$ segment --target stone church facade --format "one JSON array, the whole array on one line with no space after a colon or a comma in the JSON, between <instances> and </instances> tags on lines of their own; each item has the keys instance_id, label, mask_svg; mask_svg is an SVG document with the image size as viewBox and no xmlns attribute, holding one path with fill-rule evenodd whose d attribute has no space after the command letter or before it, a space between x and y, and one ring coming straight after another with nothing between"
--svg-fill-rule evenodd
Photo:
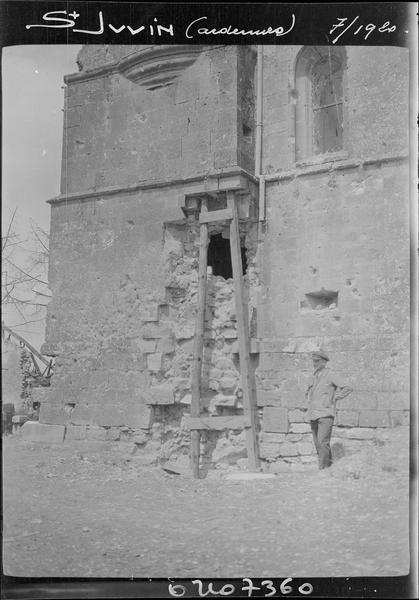
<instances>
[{"instance_id":1,"label":"stone church facade","mask_svg":"<svg viewBox=\"0 0 419 600\"><path fill-rule=\"evenodd\" d=\"M66 439L131 441L144 453L161 462L189 452L190 438L191 370L197 302L200 204L205 198L209 211L226 207L226 192L233 192L238 204L246 303L249 312L252 377L259 421L258 444L264 470L316 462L306 411L305 391L312 368L310 352L321 347L331 356L331 365L355 390L338 404L334 441L348 453L386 428L409 423L409 274L408 51L401 48L373 47L223 46L86 46L79 53L79 72L66 77L61 193L51 201L50 264L49 281L52 293L43 352L57 357L51 388L40 391L40 424L61 426ZM203 415L241 415L243 410L238 353L236 314L226 224L217 221L209 225L208 276L201 397ZM202 459L207 465L245 455L243 431L227 429L201 435Z\"/></svg>"}]
</instances>

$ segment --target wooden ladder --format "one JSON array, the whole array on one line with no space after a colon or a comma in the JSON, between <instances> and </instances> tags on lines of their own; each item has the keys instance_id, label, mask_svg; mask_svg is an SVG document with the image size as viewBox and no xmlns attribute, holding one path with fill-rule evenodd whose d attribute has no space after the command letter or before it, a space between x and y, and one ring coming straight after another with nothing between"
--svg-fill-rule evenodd
<instances>
[{"instance_id":1,"label":"wooden ladder","mask_svg":"<svg viewBox=\"0 0 419 600\"><path fill-rule=\"evenodd\" d=\"M247 308L244 303L242 264L237 206L234 191L227 191L227 209L208 212L207 200L201 200L200 225L199 262L198 285L198 302L193 354L192 373L192 386L191 415L189 423L191 434L191 465L194 477L199 479L200 447L200 430L222 430L228 428L235 429L244 428L246 432L246 443L248 458L248 466L251 471L259 471L260 465L257 438L257 414L250 369L250 347L248 313ZM208 224L216 221L230 221L230 244L237 322L241 381L243 393L243 400L244 416L218 416L200 417L200 401L204 337L205 308L206 302L208 237Z\"/></svg>"}]
</instances>

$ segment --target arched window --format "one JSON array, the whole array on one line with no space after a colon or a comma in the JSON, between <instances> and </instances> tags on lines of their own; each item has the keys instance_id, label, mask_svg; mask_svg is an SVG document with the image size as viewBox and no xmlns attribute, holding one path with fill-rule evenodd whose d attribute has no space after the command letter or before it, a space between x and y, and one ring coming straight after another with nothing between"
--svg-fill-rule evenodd
<instances>
[{"instance_id":1,"label":"arched window","mask_svg":"<svg viewBox=\"0 0 419 600\"><path fill-rule=\"evenodd\" d=\"M302 160L316 155L337 152L344 148L343 102L344 73L346 65L346 58L345 49L341 47L307 47L302 50L297 58L295 87L296 105L296 160Z\"/></svg>"}]
</instances>

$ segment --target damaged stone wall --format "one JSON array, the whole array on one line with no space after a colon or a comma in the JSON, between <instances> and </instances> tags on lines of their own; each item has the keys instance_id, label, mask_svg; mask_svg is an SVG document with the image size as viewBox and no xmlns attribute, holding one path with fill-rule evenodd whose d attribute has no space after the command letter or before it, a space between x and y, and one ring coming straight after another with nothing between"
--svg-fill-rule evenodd
<instances>
[{"instance_id":1,"label":"damaged stone wall","mask_svg":"<svg viewBox=\"0 0 419 600\"><path fill-rule=\"evenodd\" d=\"M152 47L86 46L80 56L81 72L66 78L65 145L61 196L52 201L50 279L53 296L48 309L45 353L57 357L51 390L40 390L41 423L65 426L67 439L132 441L146 461L162 461L189 454L187 421L191 400L190 378L197 297L199 227L196 210L202 197L210 198L211 210L225 206L225 190L234 190L239 200L240 230L246 263L245 290L249 311L252 367L261 424L259 436L261 458L265 471L310 466L316 459L306 418L305 389L312 369L310 353L321 345L331 356L331 365L356 391L338 405L334 444L337 452L350 452L382 428L408 423L409 265L408 231L407 102L408 61L405 49L347 47L345 66L343 151L296 161L295 108L295 67L299 46L264 46L262 170L265 180L266 221L258 224L254 171L255 121L255 48L234 46L175 50L185 69L175 77L170 67L170 52ZM232 415L243 413L232 280L209 272L201 406L205 414ZM201 439L203 466L246 459L243 431L204 432ZM228 240L228 228L221 224L209 224L210 239ZM147 69L137 68L146 55Z\"/></svg>"},{"instance_id":2,"label":"damaged stone wall","mask_svg":"<svg viewBox=\"0 0 419 600\"><path fill-rule=\"evenodd\" d=\"M41 422L66 425L66 439L85 439L99 441L130 441L152 462L171 459L189 452L190 434L186 421L191 402L191 370L196 314L199 248L199 215L194 211L188 217L167 222L162 227L160 244L155 251L161 270L159 281L162 291L159 296L153 288L153 279L147 270L141 278L142 261L137 259L138 254L124 265L125 275L112 268L112 260L117 260L130 239L126 229L108 245L109 253L103 251L98 257L101 267L92 278L95 283L95 295L92 303L92 288L81 285L83 274L77 270L66 284L71 288L79 276L77 314L82 323L94 323L94 329L86 339L76 336L74 328L66 343L61 329L55 333L57 342L53 343L54 329L49 329L50 352L58 353L52 390L37 392L41 404ZM211 415L243 414L238 356L235 305L232 280L213 275L209 267L208 277L201 403L202 414ZM204 470L214 463L213 453L219 460L230 458L232 445L235 459L245 456L244 436L240 430L223 434L219 432L203 433L201 454ZM257 221L248 217L240 222L241 241L247 268L245 278L246 302L252 312L251 296L248 287L257 281ZM222 223L209 225L209 237L222 235L229 247L229 225ZM110 214L114 229L126 226L127 221L120 203L117 223L115 213ZM86 252L87 242L78 230L79 251ZM89 222L84 204L84 234L89 237ZM68 327L74 327L75 313L70 313L67 303ZM50 309L50 319L60 307L53 299ZM246 216L256 211L244 198ZM132 232L137 221L134 217L128 231ZM114 290L110 298L106 292L109 287ZM215 207L226 203L225 197ZM224 259L229 260L229 250Z\"/></svg>"},{"instance_id":3,"label":"damaged stone wall","mask_svg":"<svg viewBox=\"0 0 419 600\"><path fill-rule=\"evenodd\" d=\"M22 390L23 379L22 375L22 371L20 367L21 349L12 341L2 337L1 343L2 345L2 400L3 404L13 404L16 410L21 405L21 399L20 395Z\"/></svg>"},{"instance_id":4,"label":"damaged stone wall","mask_svg":"<svg viewBox=\"0 0 419 600\"><path fill-rule=\"evenodd\" d=\"M259 362L256 375L258 405L263 408L261 454L270 469L285 468L278 461L290 464L314 461L309 424L306 420L305 390L312 368L310 352L321 346L330 354L330 365L355 391L338 404L333 443L337 454L352 451L360 444L375 437L380 429L409 423L409 180L408 161L408 52L401 49L348 47L344 86L344 148L335 155L320 155L300 163L296 162L295 143L295 65L300 47L285 47L279 56L276 48L268 47L264 49L264 118L266 134L263 140L263 169L266 179L266 232L264 236L257 337L261 340Z\"/></svg>"},{"instance_id":5,"label":"damaged stone wall","mask_svg":"<svg viewBox=\"0 0 419 600\"><path fill-rule=\"evenodd\" d=\"M230 177L231 187L246 195L247 186L240 179L239 133L243 134L241 104L248 128L252 128L252 92L241 89L252 84L251 74L238 78L238 63L254 65L251 48L227 47L208 48L189 57L190 48L180 56L189 63L170 84L153 89L135 79L141 71L126 73L147 52L147 69L155 59L155 74L162 75L161 49L137 47L87 47L79 54L80 73L67 77L64 147L61 196L52 201L50 283L53 297L48 309L45 351L57 357L51 390L38 391L41 423L65 426L67 439L132 441L147 455L163 460L176 453L186 452L189 445L184 416L190 405L190 370L195 322L198 237L196 214L185 218L184 208L188 198L212 184L214 198L223 195L221 178ZM210 389L209 371L223 367L217 402L233 403L239 374L220 341L231 347L236 336L229 310L215 316L222 334L211 357L206 357L204 379L208 381L203 404L213 403L218 390ZM231 282L214 281L208 295L214 306L220 301L231 306ZM204 443L203 452L210 461L211 443ZM250 239L251 226L247 225L242 235ZM208 337L208 347L216 342ZM172 77L168 68L164 77ZM170 51L165 61L170 65Z\"/></svg>"},{"instance_id":6,"label":"damaged stone wall","mask_svg":"<svg viewBox=\"0 0 419 600\"><path fill-rule=\"evenodd\" d=\"M157 372L153 381L164 393L168 403L175 401L187 407L191 402L191 374L197 301L198 262L199 254L199 224L194 214L182 222L166 223L165 231L164 255L166 263L166 287L172 326L174 344L171 348L173 355L172 361L165 364L167 368ZM225 416L243 414L242 393L238 357L236 309L232 279L214 275L210 266L208 273L204 340L204 351L200 403L202 416ZM204 465L216 461L240 458L246 456L244 434L240 431L224 432L203 432L201 453ZM251 315L252 307L250 289L256 280L257 232L257 223L254 219L240 222L241 244L244 251L247 270L244 277L245 287L245 300ZM210 224L208 228L210 243L213 236L221 236L229 242L229 226L225 224ZM189 433L182 424L177 424L184 433L182 444L185 449L189 449ZM230 260L229 247L224 261Z\"/></svg>"},{"instance_id":7,"label":"damaged stone wall","mask_svg":"<svg viewBox=\"0 0 419 600\"><path fill-rule=\"evenodd\" d=\"M62 170L62 193L91 192L110 187L135 185L140 181L176 181L191 177L202 177L212 172L234 167L242 160L239 150L244 118L247 126L253 130L253 121L247 97L253 93L241 90L250 86L253 78L249 75L239 81L237 65L255 61L247 56L255 53L247 47L206 47L198 54L191 45L180 58L174 55L175 64L191 52L190 60L172 84L151 90L125 75L124 64L143 55L146 62L140 65L137 71L149 69L154 64L156 72L170 70L171 55L166 46L154 46L154 62L148 46L84 46L79 56L82 72L66 77L64 118L65 166ZM164 58L159 57L158 50L165 51Z\"/></svg>"}]
</instances>

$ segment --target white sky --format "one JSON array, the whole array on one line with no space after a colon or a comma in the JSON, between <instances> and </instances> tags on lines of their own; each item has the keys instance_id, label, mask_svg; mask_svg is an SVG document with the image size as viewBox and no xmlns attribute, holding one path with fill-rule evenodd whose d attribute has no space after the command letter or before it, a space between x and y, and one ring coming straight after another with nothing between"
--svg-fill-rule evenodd
<instances>
[{"instance_id":1,"label":"white sky","mask_svg":"<svg viewBox=\"0 0 419 600\"><path fill-rule=\"evenodd\" d=\"M26 45L3 48L2 59L3 123L2 152L2 230L4 235L13 212L17 208L14 226L15 233L25 236L30 230L30 219L49 232L50 206L45 202L59 193L62 148L64 89L63 75L77 72L76 58L81 45ZM35 324L17 330L38 347L43 339L43 324ZM6 324L13 325L16 320L21 322L21 318L2 312Z\"/></svg>"},{"instance_id":2,"label":"white sky","mask_svg":"<svg viewBox=\"0 0 419 600\"><path fill-rule=\"evenodd\" d=\"M3 191L3 228L9 214L18 206L19 223L23 228L27 219L32 218L45 228L49 227L49 206L46 201L59 193L62 145L62 132L64 95L63 88L63 75L77 71L76 56L81 46L69 45L39 45L4 47L2 60L3 114Z\"/></svg>"}]
</instances>

